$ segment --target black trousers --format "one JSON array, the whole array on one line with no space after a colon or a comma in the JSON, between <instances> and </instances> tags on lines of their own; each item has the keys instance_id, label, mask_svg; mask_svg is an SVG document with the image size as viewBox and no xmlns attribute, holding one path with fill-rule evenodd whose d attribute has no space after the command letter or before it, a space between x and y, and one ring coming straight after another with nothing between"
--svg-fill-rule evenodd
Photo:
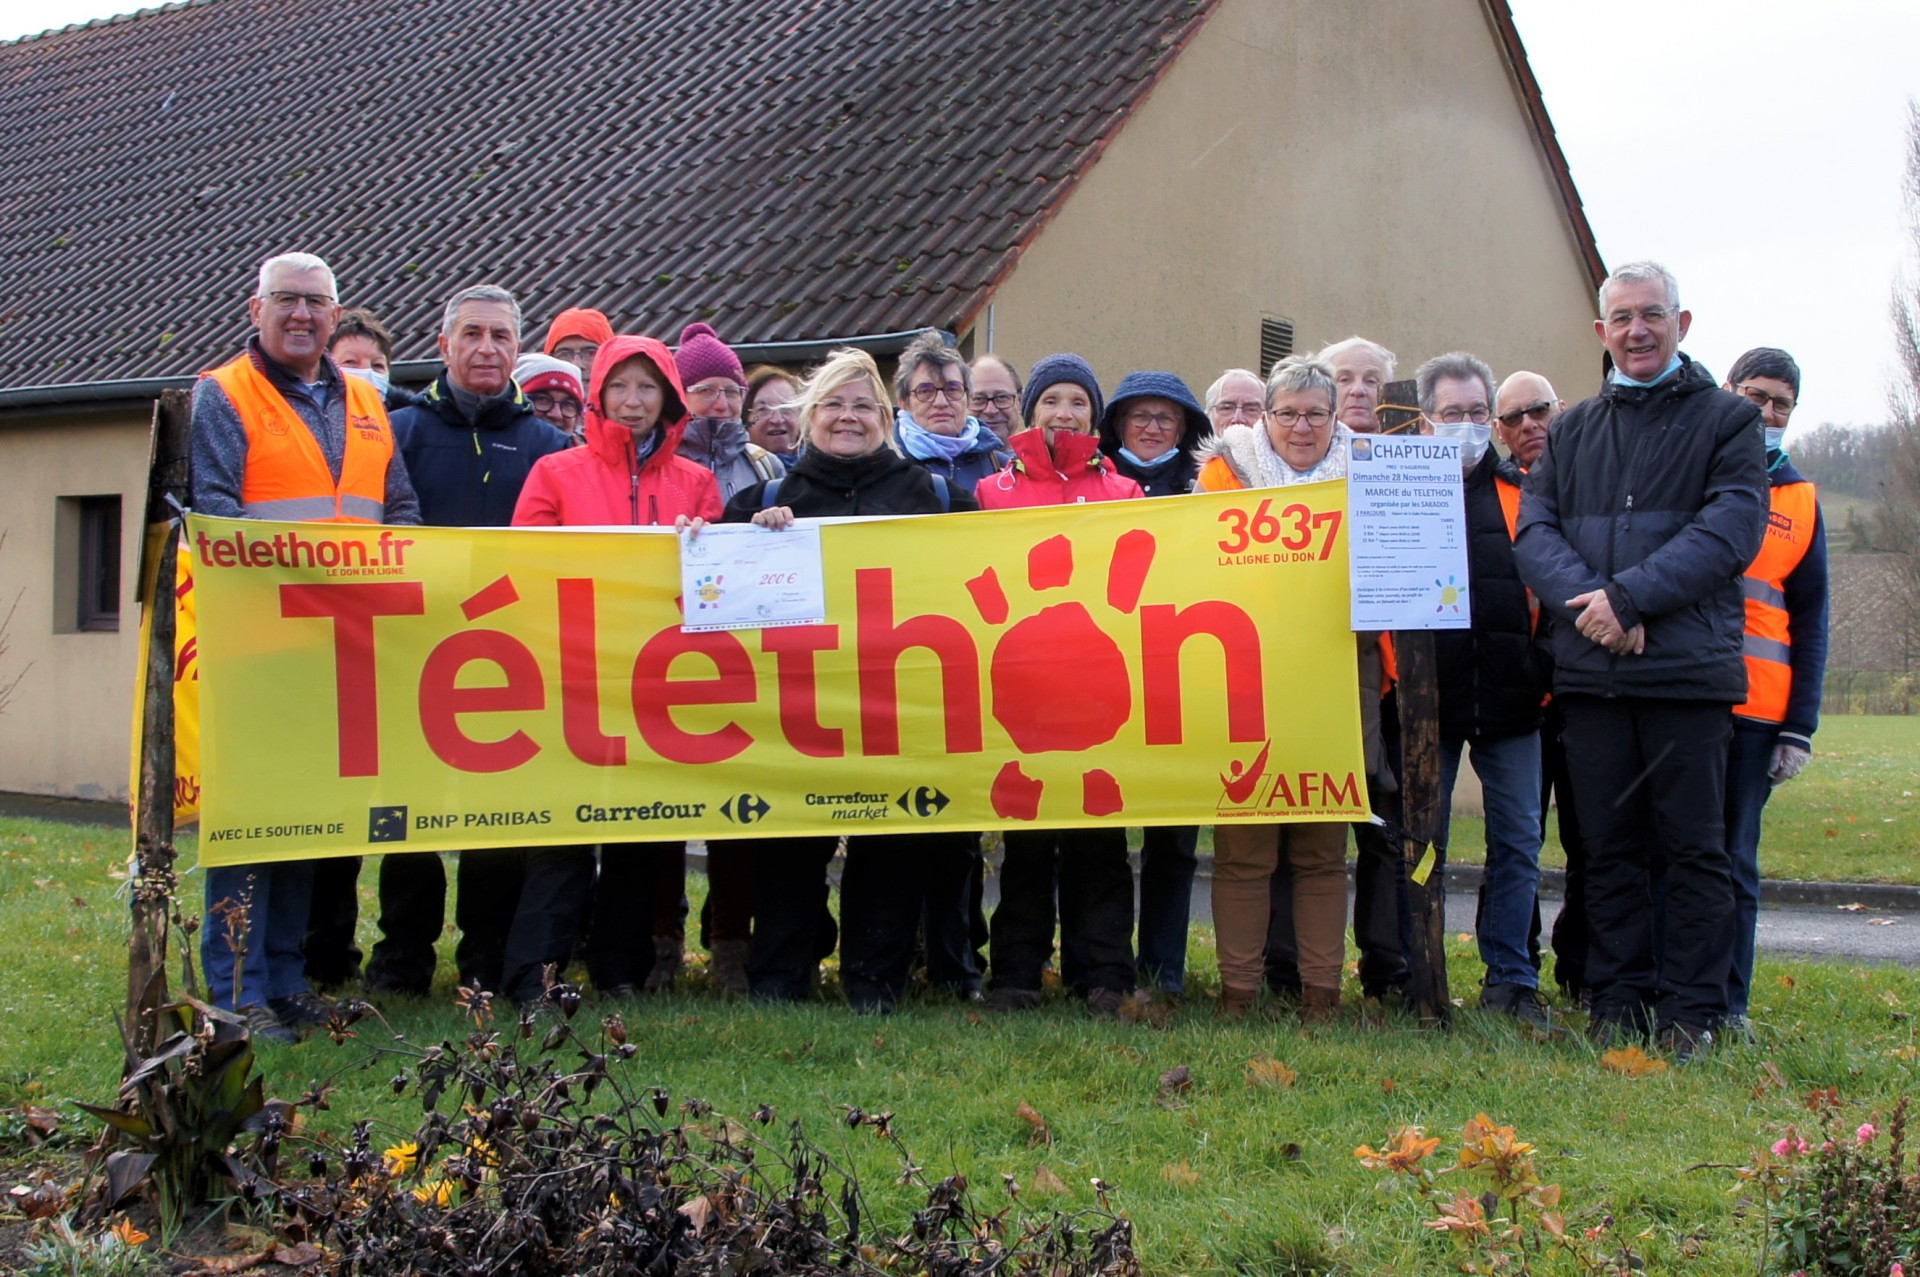
<instances>
[{"instance_id":1,"label":"black trousers","mask_svg":"<svg viewBox=\"0 0 1920 1277\"><path fill-rule=\"evenodd\" d=\"M917 942L924 930L928 976L934 986L957 994L976 984L969 930L970 884L979 835L966 833L864 835L850 839L841 882L841 975L849 1001L858 1009L890 1009L905 992Z\"/></svg>"},{"instance_id":2,"label":"black trousers","mask_svg":"<svg viewBox=\"0 0 1920 1277\"><path fill-rule=\"evenodd\" d=\"M990 920L990 968L994 986L1037 991L1041 986L1041 970L1053 950L1056 888L1063 955L1072 952L1076 960L1062 976L1082 996L1096 988L1131 993L1136 979L1132 945L1133 919L1133 879L1123 827L1043 830L1009 830L1004 834L1005 855L1000 872L1000 901Z\"/></svg>"},{"instance_id":3,"label":"black trousers","mask_svg":"<svg viewBox=\"0 0 1920 1277\"><path fill-rule=\"evenodd\" d=\"M604 991L626 985L643 986L655 962L656 907L660 889L671 881L673 895L680 895L676 876L662 871L684 863L684 841L604 844L600 850L592 895L584 958L594 988Z\"/></svg>"},{"instance_id":4,"label":"black trousers","mask_svg":"<svg viewBox=\"0 0 1920 1277\"><path fill-rule=\"evenodd\" d=\"M747 967L750 996L764 1001L804 1001L812 996L819 963L834 951L837 930L828 907L827 870L839 841L830 837L797 838L728 840L731 846L747 849L752 858L754 917Z\"/></svg>"},{"instance_id":5,"label":"black trousers","mask_svg":"<svg viewBox=\"0 0 1920 1277\"><path fill-rule=\"evenodd\" d=\"M314 862L308 922L302 948L309 983L321 988L343 985L359 976L363 954L355 942L359 910L357 884L363 858L352 856L322 859Z\"/></svg>"},{"instance_id":6,"label":"black trousers","mask_svg":"<svg viewBox=\"0 0 1920 1277\"><path fill-rule=\"evenodd\" d=\"M445 920L446 875L440 854L414 853L382 855L378 869L379 927L381 935L373 946L365 973L369 990L426 994L436 965L435 946Z\"/></svg>"},{"instance_id":7,"label":"black trousers","mask_svg":"<svg viewBox=\"0 0 1920 1277\"><path fill-rule=\"evenodd\" d=\"M1729 704L1696 701L1568 696L1561 699L1565 723L1563 740L1587 854L1587 919L1591 935L1586 974L1596 1018L1642 1025L1651 1013L1654 1027L1711 1028L1725 1015L1727 978L1732 958L1733 891L1724 828L1725 771L1732 726ZM1656 921L1654 883L1664 877L1665 915Z\"/></svg>"},{"instance_id":8,"label":"black trousers","mask_svg":"<svg viewBox=\"0 0 1920 1277\"><path fill-rule=\"evenodd\" d=\"M568 965L592 884L595 858L593 846L540 847L512 854L522 857L523 875L503 938L501 950L501 980L495 987L518 1003L527 1003L543 996L545 967L552 966L557 974ZM463 853L463 897L467 895L465 858L471 853Z\"/></svg>"},{"instance_id":9,"label":"black trousers","mask_svg":"<svg viewBox=\"0 0 1920 1277\"><path fill-rule=\"evenodd\" d=\"M1565 748L1562 739L1566 720L1557 699L1547 705L1541 734L1543 774L1543 840L1549 798L1556 809L1559 835L1566 861L1564 898L1551 932L1555 980L1566 994L1578 996L1587 986L1586 970L1589 945L1586 896L1586 856Z\"/></svg>"}]
</instances>

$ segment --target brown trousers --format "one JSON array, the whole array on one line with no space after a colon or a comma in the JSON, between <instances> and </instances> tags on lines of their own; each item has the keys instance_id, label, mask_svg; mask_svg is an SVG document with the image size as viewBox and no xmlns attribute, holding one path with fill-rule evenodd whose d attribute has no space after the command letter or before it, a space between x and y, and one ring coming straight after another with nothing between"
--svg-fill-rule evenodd
<instances>
[{"instance_id":1,"label":"brown trousers","mask_svg":"<svg viewBox=\"0 0 1920 1277\"><path fill-rule=\"evenodd\" d=\"M1302 987L1338 988L1345 955L1346 893L1345 854L1347 827L1344 823L1216 825L1212 899L1221 987L1257 991L1264 977L1266 944L1271 912L1271 879L1283 854L1292 874L1292 901Z\"/></svg>"}]
</instances>

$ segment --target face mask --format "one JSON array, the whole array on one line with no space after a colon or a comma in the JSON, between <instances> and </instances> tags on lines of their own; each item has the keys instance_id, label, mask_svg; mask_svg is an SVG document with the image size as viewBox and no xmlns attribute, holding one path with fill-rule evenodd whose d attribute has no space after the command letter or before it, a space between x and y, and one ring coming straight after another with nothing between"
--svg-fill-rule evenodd
<instances>
[{"instance_id":1,"label":"face mask","mask_svg":"<svg viewBox=\"0 0 1920 1277\"><path fill-rule=\"evenodd\" d=\"M370 383L384 396L389 390L390 380L388 375L375 369L366 368L348 367L341 370L346 373L360 378Z\"/></svg>"},{"instance_id":2,"label":"face mask","mask_svg":"<svg viewBox=\"0 0 1920 1277\"><path fill-rule=\"evenodd\" d=\"M1481 423L1464 421L1457 423L1431 422L1436 437L1460 439L1463 472L1471 472L1483 458L1490 444L1492 429L1491 422Z\"/></svg>"},{"instance_id":3,"label":"face mask","mask_svg":"<svg viewBox=\"0 0 1920 1277\"><path fill-rule=\"evenodd\" d=\"M1770 451L1775 451L1781 448L1786 431L1786 427L1763 427L1766 448Z\"/></svg>"}]
</instances>

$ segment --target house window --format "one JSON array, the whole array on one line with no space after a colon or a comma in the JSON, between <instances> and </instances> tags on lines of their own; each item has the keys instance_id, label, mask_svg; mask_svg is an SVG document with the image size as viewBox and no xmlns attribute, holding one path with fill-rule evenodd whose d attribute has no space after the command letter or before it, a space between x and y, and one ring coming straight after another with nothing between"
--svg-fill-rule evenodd
<instances>
[{"instance_id":1,"label":"house window","mask_svg":"<svg viewBox=\"0 0 1920 1277\"><path fill-rule=\"evenodd\" d=\"M1271 374L1273 365L1293 352L1294 330L1291 321L1268 318L1261 321L1260 331L1258 371L1263 380Z\"/></svg>"},{"instance_id":2,"label":"house window","mask_svg":"<svg viewBox=\"0 0 1920 1277\"><path fill-rule=\"evenodd\" d=\"M56 521L56 630L67 633L118 632L121 601L121 526L122 498L118 495L59 497Z\"/></svg>"}]
</instances>

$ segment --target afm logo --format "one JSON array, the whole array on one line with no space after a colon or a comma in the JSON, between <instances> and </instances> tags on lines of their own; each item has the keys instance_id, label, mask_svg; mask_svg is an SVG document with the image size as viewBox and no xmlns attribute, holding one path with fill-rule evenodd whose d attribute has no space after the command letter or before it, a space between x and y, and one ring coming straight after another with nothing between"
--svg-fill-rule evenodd
<instances>
[{"instance_id":1,"label":"afm logo","mask_svg":"<svg viewBox=\"0 0 1920 1277\"><path fill-rule=\"evenodd\" d=\"M373 807L369 809L369 826L367 842L372 843L407 841L409 828L408 806Z\"/></svg>"},{"instance_id":2,"label":"afm logo","mask_svg":"<svg viewBox=\"0 0 1920 1277\"><path fill-rule=\"evenodd\" d=\"M1224 789L1215 810L1222 816L1250 816L1282 811L1349 811L1362 807L1362 792L1354 772L1337 775L1315 770L1291 773L1267 769L1272 745L1268 740L1250 761L1231 760L1227 772L1219 776Z\"/></svg>"}]
</instances>

